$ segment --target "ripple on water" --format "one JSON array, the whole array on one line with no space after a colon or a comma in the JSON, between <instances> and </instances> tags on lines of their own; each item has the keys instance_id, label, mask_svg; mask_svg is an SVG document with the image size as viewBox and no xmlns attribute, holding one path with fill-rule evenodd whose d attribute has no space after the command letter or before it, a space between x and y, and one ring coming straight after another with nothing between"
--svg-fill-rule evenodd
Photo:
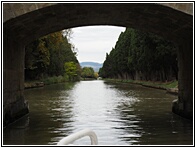
<instances>
[{"instance_id":1,"label":"ripple on water","mask_svg":"<svg viewBox=\"0 0 196 148\"><path fill-rule=\"evenodd\" d=\"M86 128L90 128L97 134L99 145L182 145L191 145L193 142L193 124L190 122L172 114L171 111L171 103L176 97L165 93L165 91L145 88L137 85L130 85L106 83L100 80L101 81L83 81L75 83L69 83L46 86L41 89L34 89L26 91L25 92L26 99L29 101L30 111L29 117L27 121L19 121L20 124L16 123L9 127L3 131L3 143L6 144L35 145L39 144L44 145L54 145L61 139L66 136ZM75 142L76 145L89 145L90 143L89 137L85 137L85 138ZM27 128L16 129L19 125L21 128L25 124Z\"/></svg>"}]
</instances>

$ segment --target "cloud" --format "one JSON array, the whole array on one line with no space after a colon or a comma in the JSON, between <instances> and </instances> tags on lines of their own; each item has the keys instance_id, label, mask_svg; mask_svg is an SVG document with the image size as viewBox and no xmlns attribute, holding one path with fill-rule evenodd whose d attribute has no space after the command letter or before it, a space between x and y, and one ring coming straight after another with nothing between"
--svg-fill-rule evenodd
<instances>
[{"instance_id":1,"label":"cloud","mask_svg":"<svg viewBox=\"0 0 196 148\"><path fill-rule=\"evenodd\" d=\"M73 41L72 42L78 50L78 57L79 62L92 61L102 63L104 62L106 53L107 52L109 53L111 50L115 45L121 32L125 30L125 28L124 27L106 26L91 26L87 27L82 27L74 28L72 29L73 33L71 41Z\"/></svg>"}]
</instances>

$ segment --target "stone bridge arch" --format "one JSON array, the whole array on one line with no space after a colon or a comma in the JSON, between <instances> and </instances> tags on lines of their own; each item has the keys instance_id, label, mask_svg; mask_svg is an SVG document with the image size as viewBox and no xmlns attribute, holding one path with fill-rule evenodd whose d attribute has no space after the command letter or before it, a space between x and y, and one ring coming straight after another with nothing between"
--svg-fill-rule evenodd
<instances>
[{"instance_id":1,"label":"stone bridge arch","mask_svg":"<svg viewBox=\"0 0 196 148\"><path fill-rule=\"evenodd\" d=\"M178 49L179 81L179 95L178 100L175 101L172 108L175 113L187 118L192 119L193 113L193 14L192 16L193 7L193 3L180 3L180 5L175 4L163 3L158 4L152 3L62 3L58 4L50 3L46 4L42 3L37 4L23 3L12 4L4 2L3 7L4 24L3 22L3 112L4 126L5 126L28 112L28 108L24 96L24 67L25 45L42 36L57 31L69 28L93 25L108 25L130 27L157 34L171 40L177 45Z\"/></svg>"}]
</instances>

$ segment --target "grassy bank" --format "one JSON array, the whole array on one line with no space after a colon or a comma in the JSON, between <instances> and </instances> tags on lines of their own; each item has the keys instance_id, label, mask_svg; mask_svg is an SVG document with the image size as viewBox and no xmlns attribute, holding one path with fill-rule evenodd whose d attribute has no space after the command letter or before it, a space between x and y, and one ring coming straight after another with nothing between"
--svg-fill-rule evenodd
<instances>
[{"instance_id":1,"label":"grassy bank","mask_svg":"<svg viewBox=\"0 0 196 148\"><path fill-rule=\"evenodd\" d=\"M25 86L25 89L31 88L42 87L45 85L47 85L59 83L69 82L69 79L67 77L59 76L52 76L54 77L50 77L39 80L25 81L24 88ZM79 80L97 80L94 78L82 78Z\"/></svg>"},{"instance_id":2,"label":"grassy bank","mask_svg":"<svg viewBox=\"0 0 196 148\"><path fill-rule=\"evenodd\" d=\"M177 89L178 85L178 81L162 82L145 81L135 80L129 80L113 79L105 79L108 81L116 82L127 83L138 84L143 86L155 88L167 90L172 89Z\"/></svg>"},{"instance_id":3,"label":"grassy bank","mask_svg":"<svg viewBox=\"0 0 196 148\"><path fill-rule=\"evenodd\" d=\"M58 83L62 83L68 81L67 78L66 78L62 76L52 76L54 77L50 77L40 80L46 85Z\"/></svg>"},{"instance_id":4,"label":"grassy bank","mask_svg":"<svg viewBox=\"0 0 196 148\"><path fill-rule=\"evenodd\" d=\"M48 85L53 84L66 82L68 81L67 78L66 78L62 76L53 76L55 77L50 77L39 80L25 81L24 88L25 86L25 89L31 88L42 87L45 85Z\"/></svg>"},{"instance_id":5,"label":"grassy bank","mask_svg":"<svg viewBox=\"0 0 196 148\"><path fill-rule=\"evenodd\" d=\"M40 81L25 81L24 85L25 89L33 88L42 87L44 86L44 83Z\"/></svg>"}]
</instances>

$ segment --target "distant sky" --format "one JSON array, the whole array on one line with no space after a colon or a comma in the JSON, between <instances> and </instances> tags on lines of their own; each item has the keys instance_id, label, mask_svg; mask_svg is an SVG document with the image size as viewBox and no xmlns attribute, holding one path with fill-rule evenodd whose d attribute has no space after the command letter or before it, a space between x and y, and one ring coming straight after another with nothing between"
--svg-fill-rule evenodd
<instances>
[{"instance_id":1,"label":"distant sky","mask_svg":"<svg viewBox=\"0 0 196 148\"><path fill-rule=\"evenodd\" d=\"M88 61L102 63L104 62L106 55L106 53L109 53L112 49L112 47L115 47L116 41L117 41L120 34L120 33L125 31L125 28L123 27L107 26L87 26L89 27L84 27L72 28L72 30L73 32L71 41L75 46L78 49L77 56L78 54L77 58L79 61L80 62L84 62Z\"/></svg>"}]
</instances>

